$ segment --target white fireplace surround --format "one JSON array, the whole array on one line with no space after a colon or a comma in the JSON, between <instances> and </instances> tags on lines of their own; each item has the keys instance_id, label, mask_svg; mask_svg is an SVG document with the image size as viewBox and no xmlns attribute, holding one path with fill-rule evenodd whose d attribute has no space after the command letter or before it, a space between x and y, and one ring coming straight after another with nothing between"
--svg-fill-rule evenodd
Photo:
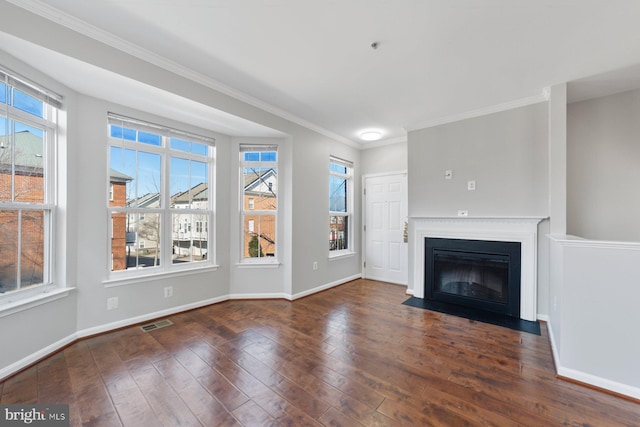
<instances>
[{"instance_id":1,"label":"white fireplace surround","mask_svg":"<svg viewBox=\"0 0 640 427\"><path fill-rule=\"evenodd\" d=\"M537 234L538 224L545 218L539 217L410 217L409 222L413 246L413 279L410 284L413 288L413 295L418 298L424 298L424 286L425 238L444 238L517 242L521 242L521 319L532 321L537 320Z\"/></svg>"}]
</instances>

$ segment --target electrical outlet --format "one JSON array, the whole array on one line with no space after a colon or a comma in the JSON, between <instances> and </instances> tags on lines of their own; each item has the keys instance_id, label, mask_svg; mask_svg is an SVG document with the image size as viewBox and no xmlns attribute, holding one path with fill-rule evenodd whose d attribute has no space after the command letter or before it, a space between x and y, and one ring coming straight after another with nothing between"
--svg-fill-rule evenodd
<instances>
[{"instance_id":1,"label":"electrical outlet","mask_svg":"<svg viewBox=\"0 0 640 427\"><path fill-rule=\"evenodd\" d=\"M312 265L313 270L318 270L318 262L316 261L314 261Z\"/></svg>"},{"instance_id":2,"label":"electrical outlet","mask_svg":"<svg viewBox=\"0 0 640 427\"><path fill-rule=\"evenodd\" d=\"M113 310L118 308L119 304L119 302L118 297L110 297L112 298L107 298L107 310Z\"/></svg>"},{"instance_id":3,"label":"electrical outlet","mask_svg":"<svg viewBox=\"0 0 640 427\"><path fill-rule=\"evenodd\" d=\"M166 286L168 287L164 287L164 298L168 298L173 296L173 287L171 286Z\"/></svg>"},{"instance_id":4,"label":"electrical outlet","mask_svg":"<svg viewBox=\"0 0 640 427\"><path fill-rule=\"evenodd\" d=\"M476 182L475 180L472 180L468 181L468 190L470 191L474 191L476 188Z\"/></svg>"},{"instance_id":5,"label":"electrical outlet","mask_svg":"<svg viewBox=\"0 0 640 427\"><path fill-rule=\"evenodd\" d=\"M466 210L458 210L458 217L467 217L468 215L468 211Z\"/></svg>"}]
</instances>

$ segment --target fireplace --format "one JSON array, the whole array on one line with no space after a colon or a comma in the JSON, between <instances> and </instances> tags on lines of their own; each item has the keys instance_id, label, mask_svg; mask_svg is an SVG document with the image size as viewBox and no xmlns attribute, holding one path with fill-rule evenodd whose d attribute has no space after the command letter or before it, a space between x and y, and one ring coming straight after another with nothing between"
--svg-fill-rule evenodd
<instances>
[{"instance_id":1,"label":"fireplace","mask_svg":"<svg viewBox=\"0 0 640 427\"><path fill-rule=\"evenodd\" d=\"M409 232L410 276L408 292L415 297L421 299L425 299L425 238L457 239L483 241L515 242L520 244L520 320L537 321L537 256L538 224L545 218L537 217L409 217Z\"/></svg>"},{"instance_id":2,"label":"fireplace","mask_svg":"<svg viewBox=\"0 0 640 427\"><path fill-rule=\"evenodd\" d=\"M521 244L517 242L438 238L424 238L424 270L425 299L458 305L470 308L502 314L518 318L520 317L520 308Z\"/></svg>"}]
</instances>

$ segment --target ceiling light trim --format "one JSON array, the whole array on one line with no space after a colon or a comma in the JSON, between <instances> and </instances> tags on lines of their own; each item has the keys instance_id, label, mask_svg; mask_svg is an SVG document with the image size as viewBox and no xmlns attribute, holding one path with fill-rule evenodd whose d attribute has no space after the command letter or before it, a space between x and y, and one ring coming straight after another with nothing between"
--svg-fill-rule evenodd
<instances>
[{"instance_id":1,"label":"ceiling light trim","mask_svg":"<svg viewBox=\"0 0 640 427\"><path fill-rule=\"evenodd\" d=\"M259 99L230 87L219 81L166 58L119 37L38 0L5 0L8 2L48 20L116 49L145 61L160 68L217 91L235 99L316 132L330 138L361 150L362 145L355 141L351 140Z\"/></svg>"},{"instance_id":2,"label":"ceiling light trim","mask_svg":"<svg viewBox=\"0 0 640 427\"><path fill-rule=\"evenodd\" d=\"M545 87L541 93L537 95L529 97L494 105L488 107L470 111L445 117L433 120L428 120L420 122L404 127L405 131L409 132L433 127L441 125L460 121L483 116L495 113L549 101L549 90Z\"/></svg>"},{"instance_id":3,"label":"ceiling light trim","mask_svg":"<svg viewBox=\"0 0 640 427\"><path fill-rule=\"evenodd\" d=\"M361 131L360 131L358 135L361 140L369 142L381 140L383 136L383 131L376 129L366 129Z\"/></svg>"}]
</instances>

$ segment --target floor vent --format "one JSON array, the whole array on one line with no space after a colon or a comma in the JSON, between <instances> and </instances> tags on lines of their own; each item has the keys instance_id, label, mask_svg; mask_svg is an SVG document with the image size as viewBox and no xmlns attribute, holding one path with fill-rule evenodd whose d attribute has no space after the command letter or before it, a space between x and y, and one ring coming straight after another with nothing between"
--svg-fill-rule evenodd
<instances>
[{"instance_id":1,"label":"floor vent","mask_svg":"<svg viewBox=\"0 0 640 427\"><path fill-rule=\"evenodd\" d=\"M140 327L144 332L148 332L153 331L167 326L174 325L172 324L174 323L167 319L163 319L165 320L161 320L151 323L140 326Z\"/></svg>"}]
</instances>

